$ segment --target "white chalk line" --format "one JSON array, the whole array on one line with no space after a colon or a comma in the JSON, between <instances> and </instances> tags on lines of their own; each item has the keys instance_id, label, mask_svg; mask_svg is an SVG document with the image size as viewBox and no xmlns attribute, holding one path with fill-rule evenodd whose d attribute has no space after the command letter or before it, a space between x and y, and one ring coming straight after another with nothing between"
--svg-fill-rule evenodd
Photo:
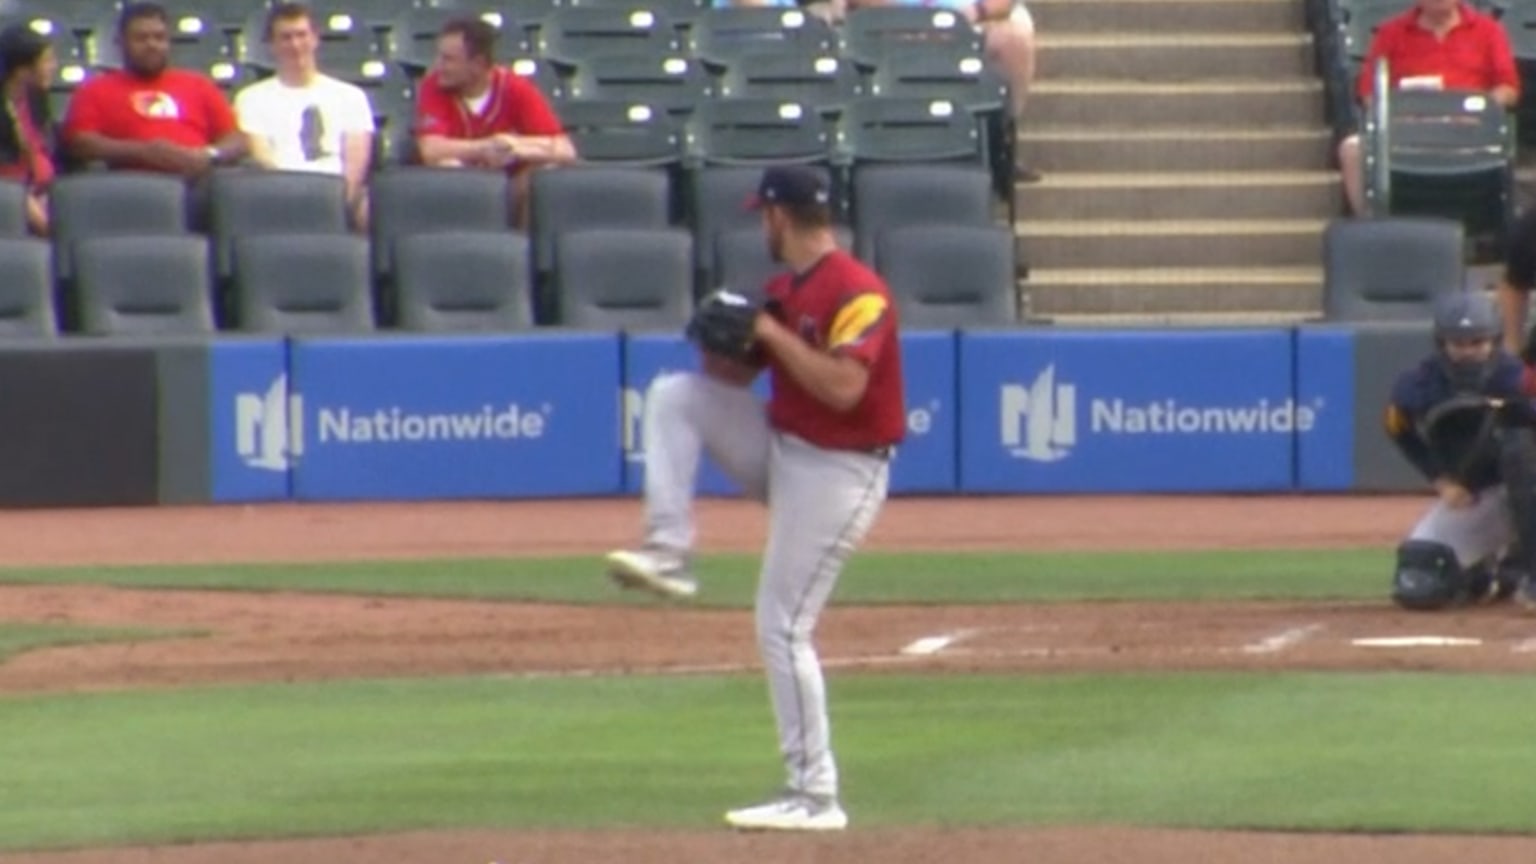
<instances>
[{"instance_id":1,"label":"white chalk line","mask_svg":"<svg viewBox=\"0 0 1536 864\"><path fill-rule=\"evenodd\" d=\"M908 656L930 656L938 654L959 641L975 636L979 631L973 627L936 635L923 637L913 641L900 650L900 654Z\"/></svg>"},{"instance_id":2,"label":"white chalk line","mask_svg":"<svg viewBox=\"0 0 1536 864\"><path fill-rule=\"evenodd\" d=\"M1314 623L1301 626L1293 627L1243 646L1242 651L1248 654L1264 654L1277 653L1299 644L1325 628L1321 623Z\"/></svg>"}]
</instances>

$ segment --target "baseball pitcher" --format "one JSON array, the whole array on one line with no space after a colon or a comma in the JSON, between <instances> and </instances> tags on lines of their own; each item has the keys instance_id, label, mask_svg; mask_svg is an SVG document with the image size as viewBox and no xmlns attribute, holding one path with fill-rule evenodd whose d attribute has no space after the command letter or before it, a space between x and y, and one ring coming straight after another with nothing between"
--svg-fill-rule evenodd
<instances>
[{"instance_id":1,"label":"baseball pitcher","mask_svg":"<svg viewBox=\"0 0 1536 864\"><path fill-rule=\"evenodd\" d=\"M704 372L660 375L648 389L643 420L645 542L642 549L614 551L607 556L608 573L621 584L677 599L692 596L698 587L689 567L695 531L692 510L697 467L703 448L750 495L767 503L769 526L755 603L756 632L768 682L787 779L782 792L763 804L727 811L726 823L746 830L841 830L849 820L840 803L822 670L813 641L814 628L845 563L870 528L886 498L889 461L906 428L896 312L884 280L835 244L827 187L819 172L805 167L773 167L763 173L756 198L770 252L791 270L767 283L764 307L731 291L719 291L702 300L686 331L702 352ZM747 386L766 365L772 392L765 408Z\"/></svg>"}]
</instances>

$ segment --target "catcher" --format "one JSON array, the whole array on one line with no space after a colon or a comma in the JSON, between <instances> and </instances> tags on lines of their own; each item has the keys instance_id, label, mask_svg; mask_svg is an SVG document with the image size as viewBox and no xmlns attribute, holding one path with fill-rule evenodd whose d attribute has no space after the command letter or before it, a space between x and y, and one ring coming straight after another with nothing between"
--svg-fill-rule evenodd
<instances>
[{"instance_id":1,"label":"catcher","mask_svg":"<svg viewBox=\"0 0 1536 864\"><path fill-rule=\"evenodd\" d=\"M1480 292L1458 292L1444 297L1436 306L1433 328L1436 350L1397 378L1385 416L1386 432L1407 459L1431 482L1438 499L1398 548L1392 597L1403 608L1424 610L1503 600L1519 593L1524 604L1536 609L1536 585L1527 574L1534 571L1523 550L1536 550L1536 412L1522 389L1523 364L1495 345L1500 333L1499 317L1490 298Z\"/></svg>"}]
</instances>

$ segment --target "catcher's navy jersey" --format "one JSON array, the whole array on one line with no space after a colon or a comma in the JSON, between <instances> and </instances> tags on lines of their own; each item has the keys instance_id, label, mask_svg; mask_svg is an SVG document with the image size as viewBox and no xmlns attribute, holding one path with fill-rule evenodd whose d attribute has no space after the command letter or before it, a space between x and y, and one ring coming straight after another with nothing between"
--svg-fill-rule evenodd
<instances>
[{"instance_id":1,"label":"catcher's navy jersey","mask_svg":"<svg viewBox=\"0 0 1536 864\"><path fill-rule=\"evenodd\" d=\"M1386 433L1402 451L1406 458L1429 479L1441 476L1443 469L1437 454L1433 453L1420 431L1419 422L1434 408L1458 396L1477 395L1514 400L1527 399L1523 391L1523 367L1520 361L1501 350L1495 352L1493 371L1485 380L1481 393L1471 394L1458 390L1457 386L1447 375L1440 352L1431 354L1414 367L1401 373L1394 384L1384 420Z\"/></svg>"}]
</instances>

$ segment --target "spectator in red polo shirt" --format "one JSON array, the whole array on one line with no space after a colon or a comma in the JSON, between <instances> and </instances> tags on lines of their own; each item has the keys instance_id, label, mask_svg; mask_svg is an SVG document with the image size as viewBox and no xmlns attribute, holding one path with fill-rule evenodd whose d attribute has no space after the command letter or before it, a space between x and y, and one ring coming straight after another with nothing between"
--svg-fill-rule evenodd
<instances>
[{"instance_id":1,"label":"spectator in red polo shirt","mask_svg":"<svg viewBox=\"0 0 1536 864\"><path fill-rule=\"evenodd\" d=\"M574 161L578 156L557 115L535 85L494 61L496 29L477 17L447 21L439 35L435 66L419 84L415 134L422 162L428 165L506 170L512 179L514 226L521 228L527 225L529 168Z\"/></svg>"},{"instance_id":2,"label":"spectator in red polo shirt","mask_svg":"<svg viewBox=\"0 0 1536 864\"><path fill-rule=\"evenodd\" d=\"M6 111L0 122L0 178L24 184L27 190L26 219L30 232L43 237L49 233L47 194L56 172L52 151L53 127L45 91L57 68L54 52L47 38L37 33L26 22L8 26L0 35L0 86L3 90Z\"/></svg>"},{"instance_id":3,"label":"spectator in red polo shirt","mask_svg":"<svg viewBox=\"0 0 1536 864\"><path fill-rule=\"evenodd\" d=\"M1357 84L1357 95L1363 104L1371 102L1376 62L1380 57L1387 60L1392 87L1479 91L1511 110L1519 99L1520 80L1507 34L1500 22L1457 0L1416 0L1414 7L1380 24L1369 48ZM1338 155L1348 204L1355 215L1365 212L1363 176L1358 135L1349 135L1340 143Z\"/></svg>"},{"instance_id":4,"label":"spectator in red polo shirt","mask_svg":"<svg viewBox=\"0 0 1536 864\"><path fill-rule=\"evenodd\" d=\"M237 161L246 155L246 144L227 99L210 78L197 72L169 67L170 17L160 4L145 2L125 5L118 20L117 40L122 52L123 67L89 78L72 96L64 126L65 143L72 155L85 162L103 162L113 168L168 172L196 180L218 164Z\"/></svg>"}]
</instances>

